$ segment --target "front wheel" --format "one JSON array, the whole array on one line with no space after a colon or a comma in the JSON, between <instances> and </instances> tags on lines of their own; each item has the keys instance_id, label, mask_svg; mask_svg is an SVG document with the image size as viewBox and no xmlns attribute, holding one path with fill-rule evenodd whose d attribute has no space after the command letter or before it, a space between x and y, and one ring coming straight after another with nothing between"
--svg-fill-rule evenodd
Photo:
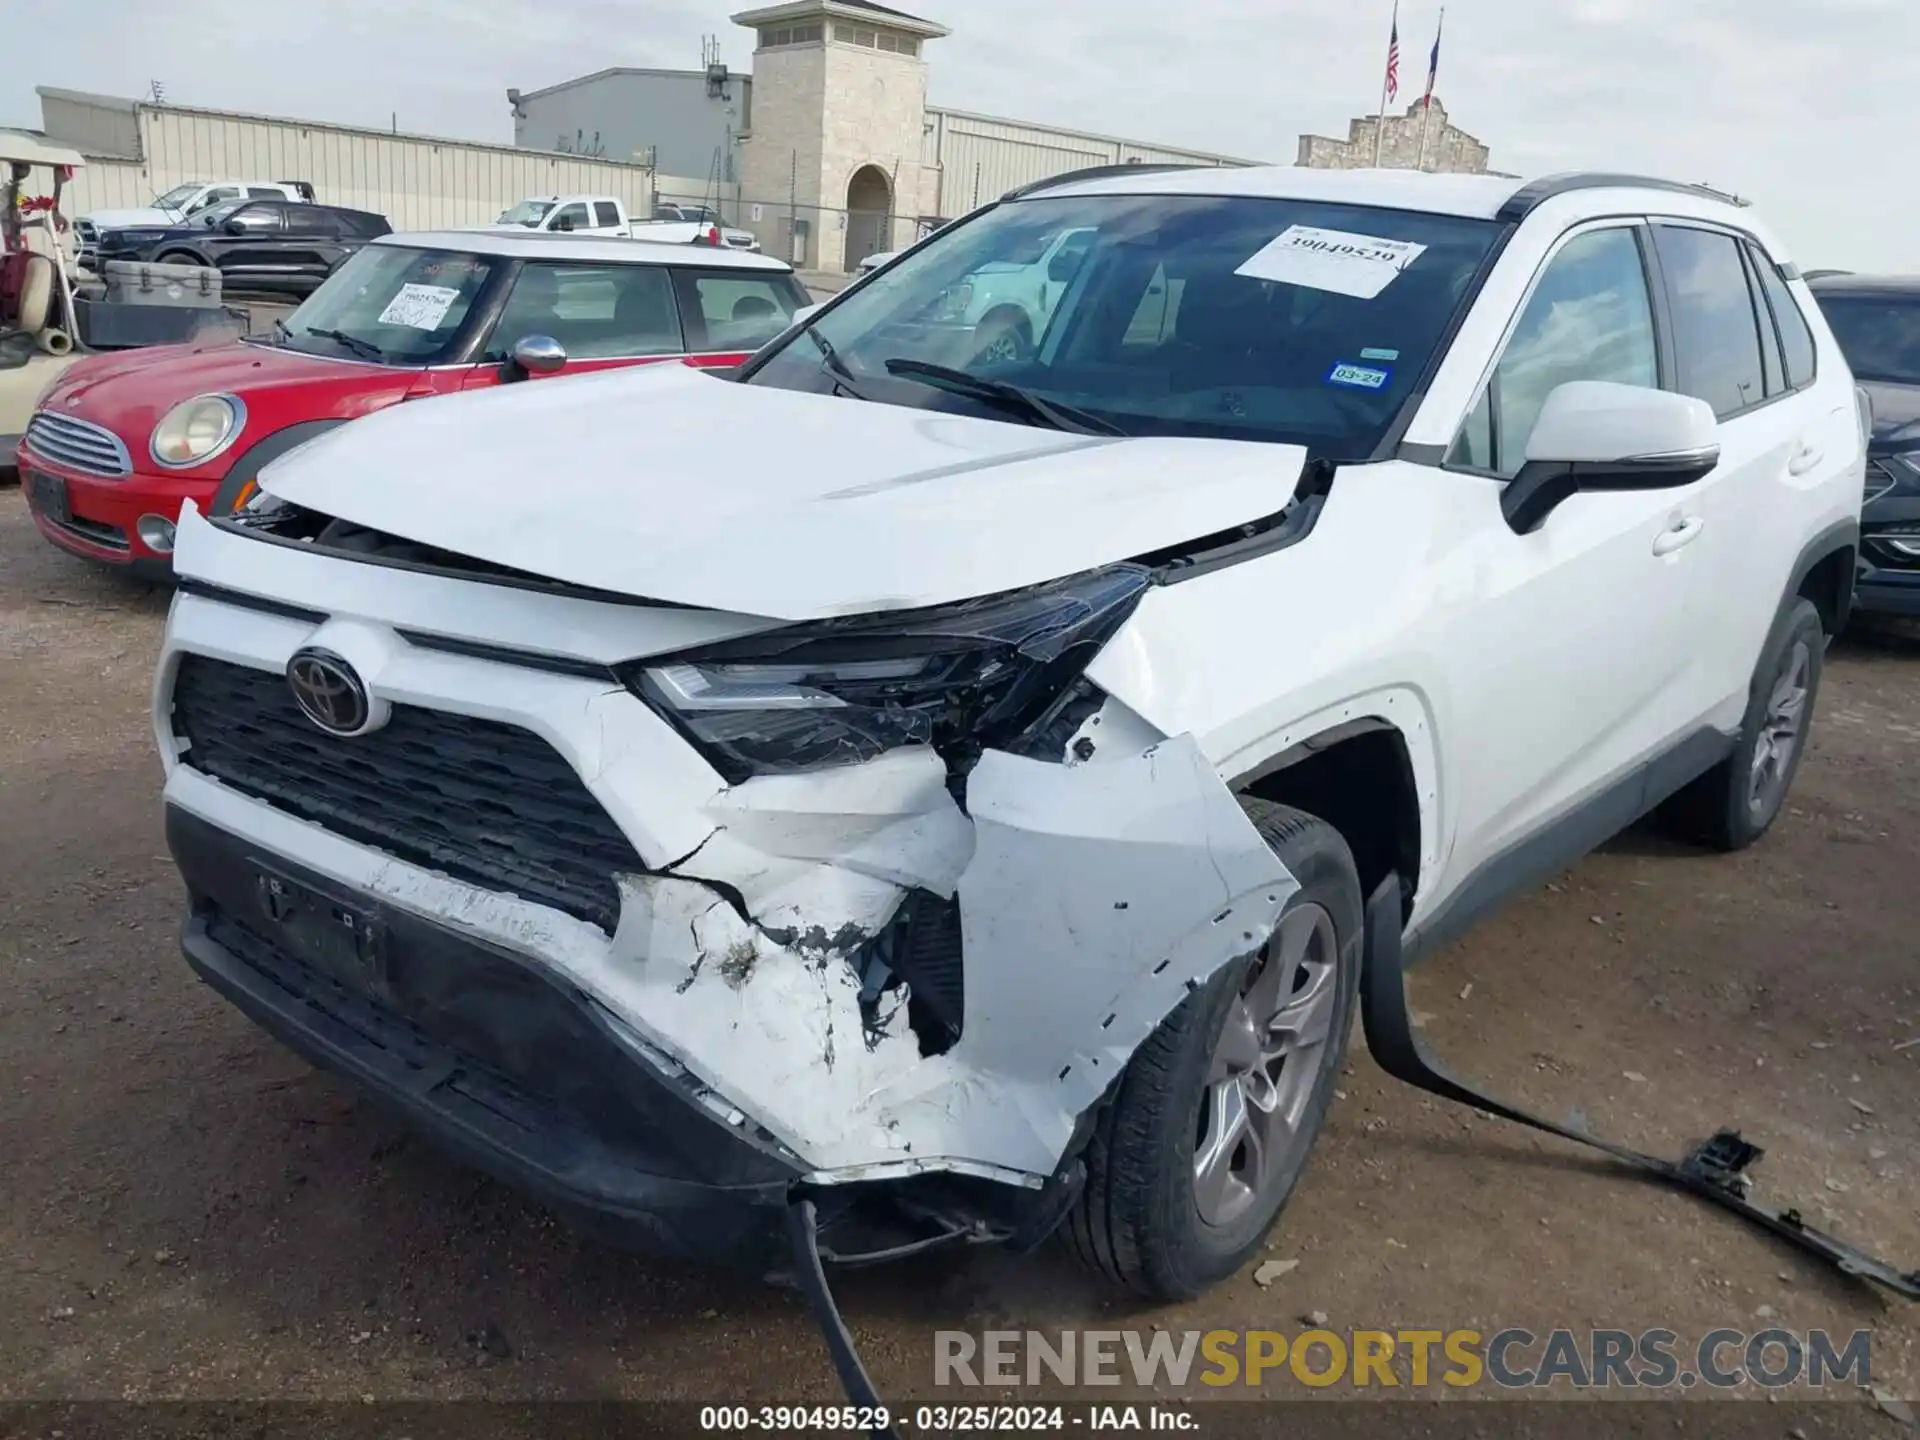
<instances>
[{"instance_id":1,"label":"front wheel","mask_svg":"<svg viewBox=\"0 0 1920 1440\"><path fill-rule=\"evenodd\" d=\"M1363 901L1349 847L1331 826L1300 811L1249 800L1249 816L1301 888L1288 902L1267 942L1253 958L1229 965L1181 1004L1136 1051L1101 1117L1087 1151L1088 1182L1064 1232L1082 1261L1146 1297L1164 1302L1191 1298L1236 1272L1260 1247L1295 1187L1326 1114L1345 1053L1356 1001L1362 948Z\"/></svg>"}]
</instances>

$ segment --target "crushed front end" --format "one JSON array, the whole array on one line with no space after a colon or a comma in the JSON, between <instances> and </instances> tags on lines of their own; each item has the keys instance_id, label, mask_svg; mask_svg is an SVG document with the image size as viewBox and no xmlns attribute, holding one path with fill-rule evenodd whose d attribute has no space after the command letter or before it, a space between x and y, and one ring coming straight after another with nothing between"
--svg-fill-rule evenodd
<instances>
[{"instance_id":1,"label":"crushed front end","mask_svg":"<svg viewBox=\"0 0 1920 1440\"><path fill-rule=\"evenodd\" d=\"M829 1259L877 1258L951 1240L1038 1242L1070 1204L1089 1120L1137 1047L1196 984L1262 945L1295 885L1190 737L1161 735L1084 674L1153 589L1147 570L1128 564L962 605L803 624L584 593L357 528L268 499L229 521L183 516L175 562L181 578L154 693L170 845L192 898L184 949L196 972L265 1028L322 1065L357 1080L468 1159L579 1217L672 1253L777 1270L786 1251L780 1218L798 1196L814 1201Z\"/></svg>"}]
</instances>

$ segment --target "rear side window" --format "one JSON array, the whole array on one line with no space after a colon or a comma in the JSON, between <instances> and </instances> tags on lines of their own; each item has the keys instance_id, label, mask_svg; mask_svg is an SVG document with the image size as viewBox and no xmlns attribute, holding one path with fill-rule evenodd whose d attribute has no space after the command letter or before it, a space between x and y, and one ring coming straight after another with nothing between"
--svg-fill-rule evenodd
<instances>
[{"instance_id":1,"label":"rear side window","mask_svg":"<svg viewBox=\"0 0 1920 1440\"><path fill-rule=\"evenodd\" d=\"M810 300L792 276L782 273L763 274L712 272L683 272L682 291L691 291L691 310L701 318L704 335L689 337L703 352L753 351L786 329L794 312Z\"/></svg>"},{"instance_id":2,"label":"rear side window","mask_svg":"<svg viewBox=\"0 0 1920 1440\"><path fill-rule=\"evenodd\" d=\"M620 223L618 208L610 201L597 201L594 207L597 225L601 227L617 227Z\"/></svg>"},{"instance_id":3,"label":"rear side window","mask_svg":"<svg viewBox=\"0 0 1920 1440\"><path fill-rule=\"evenodd\" d=\"M290 206L286 210L287 226L291 232L304 235L335 236L340 232L341 222L336 215L313 206L303 204Z\"/></svg>"},{"instance_id":4,"label":"rear side window","mask_svg":"<svg viewBox=\"0 0 1920 1440\"><path fill-rule=\"evenodd\" d=\"M1766 392L1759 320L1740 253L1740 241L1725 233L1667 224L1653 226L1672 318L1677 390L1707 401L1721 419L1763 402Z\"/></svg>"},{"instance_id":5,"label":"rear side window","mask_svg":"<svg viewBox=\"0 0 1920 1440\"><path fill-rule=\"evenodd\" d=\"M552 337L575 359L642 357L683 353L685 348L667 269L656 265L576 265L561 263L528 263L520 269L487 349L488 359L503 360L520 339L536 335Z\"/></svg>"},{"instance_id":6,"label":"rear side window","mask_svg":"<svg viewBox=\"0 0 1920 1440\"><path fill-rule=\"evenodd\" d=\"M1811 384L1816 375L1816 347L1809 327L1796 299L1774 264L1757 246L1748 246L1748 256L1777 330L1783 357L1786 385L1796 390Z\"/></svg>"}]
</instances>

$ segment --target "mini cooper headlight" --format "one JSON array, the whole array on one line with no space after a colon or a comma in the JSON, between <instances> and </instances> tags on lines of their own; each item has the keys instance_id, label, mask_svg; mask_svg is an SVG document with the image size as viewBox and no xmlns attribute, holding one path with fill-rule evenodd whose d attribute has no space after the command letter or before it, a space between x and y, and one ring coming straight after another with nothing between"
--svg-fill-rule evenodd
<instances>
[{"instance_id":1,"label":"mini cooper headlight","mask_svg":"<svg viewBox=\"0 0 1920 1440\"><path fill-rule=\"evenodd\" d=\"M184 468L201 465L223 451L238 437L245 423L245 407L238 398L230 395L203 395L182 402L171 409L153 430L149 451L157 463L168 468Z\"/></svg>"}]
</instances>

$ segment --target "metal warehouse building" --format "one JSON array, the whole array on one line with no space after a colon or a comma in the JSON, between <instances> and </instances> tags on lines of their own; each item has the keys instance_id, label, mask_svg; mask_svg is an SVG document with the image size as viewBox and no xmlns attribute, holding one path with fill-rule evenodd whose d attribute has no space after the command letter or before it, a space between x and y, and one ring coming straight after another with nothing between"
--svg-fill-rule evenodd
<instances>
[{"instance_id":1,"label":"metal warehouse building","mask_svg":"<svg viewBox=\"0 0 1920 1440\"><path fill-rule=\"evenodd\" d=\"M752 73L743 75L715 62L704 72L610 69L539 90L508 92L519 144L655 160L660 198L716 204L728 221L754 231L767 249L790 256L803 268L850 269L865 255L907 244L920 232L1024 183L1085 166L1126 163L1251 164L1235 157L973 114L928 105L926 47L950 33L939 24L865 0L796 0L732 16L756 36Z\"/></svg>"},{"instance_id":2,"label":"metal warehouse building","mask_svg":"<svg viewBox=\"0 0 1920 1440\"><path fill-rule=\"evenodd\" d=\"M384 213L397 230L485 224L524 196L574 191L616 195L645 215L652 201L652 173L643 165L494 145L376 131L322 123L164 105L39 86L45 134L87 156L66 208L75 216L102 209L138 208L179 183L220 179L311 182L323 202Z\"/></svg>"}]
</instances>

